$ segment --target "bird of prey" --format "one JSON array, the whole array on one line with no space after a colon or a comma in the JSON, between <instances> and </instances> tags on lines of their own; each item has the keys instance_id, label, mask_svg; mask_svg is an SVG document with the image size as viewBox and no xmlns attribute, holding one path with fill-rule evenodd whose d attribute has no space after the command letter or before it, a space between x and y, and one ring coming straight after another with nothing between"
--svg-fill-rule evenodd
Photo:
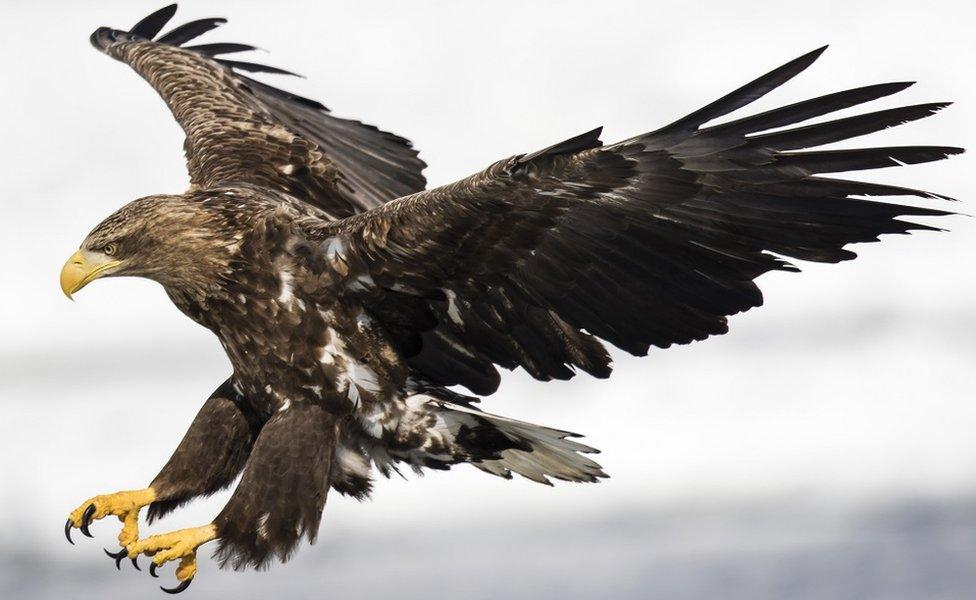
<instances>
[{"instance_id":1,"label":"bird of prey","mask_svg":"<svg viewBox=\"0 0 976 600\"><path fill-rule=\"evenodd\" d=\"M228 43L184 45L225 20L200 19L159 35L177 7L162 8L126 31L100 27L90 36L94 47L131 67L157 90L186 134L185 149L191 184L185 193L135 199L97 225L63 267L60 284L68 297L98 277L137 276L157 281L182 313L215 333L234 369L207 399L171 458L147 488L95 496L70 513L65 534L111 514L123 522L116 559L152 556L152 568L178 560L176 592L187 588L197 571L196 551L215 540L217 561L237 569L289 558L302 538L314 541L329 489L360 499L370 495L372 470L386 476L400 468L443 469L466 462L494 476L593 483L607 476L575 434L482 412L476 402L499 387L499 368L523 369L538 380L569 379L579 371L604 379L612 372L605 342L634 355L727 332L727 317L763 304L755 279L768 271L797 271L789 259L833 263L856 257L846 245L934 227L897 218L947 216L946 211L864 199L894 195L949 200L944 196L908 188L829 177L825 174L928 162L962 152L956 147L918 146L810 150L932 115L948 103L917 104L806 124L810 120L894 94L912 83L894 82L843 90L741 118L726 118L809 68L825 48L806 53L659 130L604 145L598 128L537 151L514 155L450 185L424 190L423 164L407 140L358 122L334 117L319 103L269 86L243 73L283 73L277 68L220 57L252 47ZM147 506L150 523L192 499L226 487L241 476L226 506L209 525L140 538L139 510Z\"/></svg>"}]
</instances>

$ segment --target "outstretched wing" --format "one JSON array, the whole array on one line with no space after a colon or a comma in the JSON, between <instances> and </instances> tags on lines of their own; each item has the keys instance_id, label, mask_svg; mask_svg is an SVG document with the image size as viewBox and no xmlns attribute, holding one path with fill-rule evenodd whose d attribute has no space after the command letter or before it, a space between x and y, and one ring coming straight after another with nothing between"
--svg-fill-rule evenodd
<instances>
[{"instance_id":1,"label":"outstretched wing","mask_svg":"<svg viewBox=\"0 0 976 600\"><path fill-rule=\"evenodd\" d=\"M158 35L177 10L175 4L156 11L125 32L102 26L91 35L92 45L133 68L157 90L186 134L185 149L192 185L207 188L234 182L255 184L294 195L337 218L372 208L392 199L425 189L426 181L421 173L425 166L408 140L356 121L333 117L321 103L286 92L245 76L243 72L291 74L278 68L217 57L255 48L243 44L219 43L190 46L183 45L227 21L221 18L195 20Z\"/></svg>"},{"instance_id":2,"label":"outstretched wing","mask_svg":"<svg viewBox=\"0 0 976 600\"><path fill-rule=\"evenodd\" d=\"M506 159L463 181L409 196L341 221L309 226L309 235L325 249L323 259L346 278L344 294L360 294L373 317L383 322L422 379L442 385L461 384L478 393L491 393L499 383L494 364L509 368L521 366L538 379L570 378L577 368L601 377L610 374L609 358L597 337L639 356L652 346L667 347L727 332L727 316L762 304L762 294L753 280L769 270L798 270L780 257L831 263L855 258L847 243L875 241L880 234L933 228L896 219L900 215L937 216L945 211L863 200L853 196L897 196L944 197L916 190L817 176L821 174L935 161L963 151L959 148L923 146L817 151L805 149L866 134L931 115L946 103L900 107L801 127L781 128L899 92L910 83L881 84L839 92L722 124L704 125L756 100L805 69L821 54L821 49L796 59L663 129L604 147L595 130L538 152Z\"/></svg>"}]
</instances>

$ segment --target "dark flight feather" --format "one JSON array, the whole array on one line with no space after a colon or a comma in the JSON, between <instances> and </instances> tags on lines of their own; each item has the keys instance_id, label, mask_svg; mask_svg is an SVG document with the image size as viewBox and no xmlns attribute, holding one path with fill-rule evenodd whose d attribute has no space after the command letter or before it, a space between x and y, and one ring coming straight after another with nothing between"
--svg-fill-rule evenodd
<instances>
[{"instance_id":1,"label":"dark flight feather","mask_svg":"<svg viewBox=\"0 0 976 600\"><path fill-rule=\"evenodd\" d=\"M265 84L246 79L253 84L252 92L277 115L281 121L307 139L313 140L326 154L338 170L341 187L349 186L356 205L364 209L378 206L393 198L423 190L427 183L421 171L426 167L409 140L355 120L338 118L327 113L325 108L306 99L282 92Z\"/></svg>"},{"instance_id":2,"label":"dark flight feather","mask_svg":"<svg viewBox=\"0 0 976 600\"><path fill-rule=\"evenodd\" d=\"M228 22L223 18L206 18L189 22L179 26L155 40L157 43L170 45L179 46L200 36Z\"/></svg>"},{"instance_id":3,"label":"dark flight feather","mask_svg":"<svg viewBox=\"0 0 976 600\"><path fill-rule=\"evenodd\" d=\"M171 4L154 12L141 20L130 28L129 32L134 35L147 39L153 39L173 17L177 10L177 4Z\"/></svg>"},{"instance_id":4,"label":"dark flight feather","mask_svg":"<svg viewBox=\"0 0 976 600\"><path fill-rule=\"evenodd\" d=\"M784 131L753 136L749 140L749 144L782 150L789 150L824 145L872 133L929 116L952 103L930 103L889 109Z\"/></svg>"},{"instance_id":5,"label":"dark flight feather","mask_svg":"<svg viewBox=\"0 0 976 600\"><path fill-rule=\"evenodd\" d=\"M730 135L739 135L758 132L794 124L892 95L906 89L914 84L914 82L896 82L892 83L871 85L830 94L767 111L761 113L715 125L709 128L713 135L725 134Z\"/></svg>"},{"instance_id":6,"label":"dark flight feather","mask_svg":"<svg viewBox=\"0 0 976 600\"><path fill-rule=\"evenodd\" d=\"M217 59L217 62L229 68L258 73L262 73L280 74L301 77L302 76L286 70L275 67L250 62L221 59Z\"/></svg>"},{"instance_id":7,"label":"dark flight feather","mask_svg":"<svg viewBox=\"0 0 976 600\"><path fill-rule=\"evenodd\" d=\"M208 56L213 56L257 50L259 49L248 44L230 43L212 43L208 44L203 44L192 46L183 46L184 49L202 54Z\"/></svg>"},{"instance_id":8,"label":"dark flight feather","mask_svg":"<svg viewBox=\"0 0 976 600\"><path fill-rule=\"evenodd\" d=\"M777 156L774 164L776 168L796 167L812 173L833 173L858 170L863 170L922 163L940 160L952 155L961 154L963 149L956 147L934 146L907 146L866 149L821 151L784 154Z\"/></svg>"},{"instance_id":9,"label":"dark flight feather","mask_svg":"<svg viewBox=\"0 0 976 600\"><path fill-rule=\"evenodd\" d=\"M658 135L679 131L693 130L705 123L726 115L755 101L794 77L813 64L828 47L824 46L791 61L779 67L709 104L657 131Z\"/></svg>"}]
</instances>

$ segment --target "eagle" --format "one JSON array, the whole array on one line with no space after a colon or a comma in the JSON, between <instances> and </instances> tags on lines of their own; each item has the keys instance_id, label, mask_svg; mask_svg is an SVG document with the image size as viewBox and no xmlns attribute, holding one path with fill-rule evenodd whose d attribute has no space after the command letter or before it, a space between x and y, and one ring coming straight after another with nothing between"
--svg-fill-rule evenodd
<instances>
[{"instance_id":1,"label":"eagle","mask_svg":"<svg viewBox=\"0 0 976 600\"><path fill-rule=\"evenodd\" d=\"M607 476L575 434L481 411L477 402L499 387L499 369L522 369L538 380L567 380L581 371L599 379L612 374L606 343L634 355L727 333L728 317L763 304L755 279L769 271L798 271L790 260L836 263L856 257L847 245L936 227L899 218L946 216L951 212L864 198L900 196L952 200L932 192L827 176L838 173L936 161L964 151L952 146L918 146L815 149L933 115L950 103L926 103L807 122L903 91L913 82L885 83L847 89L739 118L728 117L806 70L827 47L804 54L668 125L617 143L603 144L600 127L537 151L515 154L455 183L425 190L424 163L408 140L361 122L336 117L322 104L256 80L254 73L288 73L270 66L225 57L254 47L235 43L186 44L226 21L218 18L195 20L159 35L177 10L174 4L154 12L126 31L101 26L89 38L96 49L130 66L157 91L186 135L184 148L191 184L185 193L137 198L98 224L64 265L60 285L69 297L97 278L135 276L156 281L185 316L214 332L234 370L206 400L170 459L146 488L94 496L69 513L65 536L109 515L123 522L115 561L151 556L151 570L177 560L175 593L185 590L197 573L197 548L216 541L215 558L222 567L258 568L289 559L303 539L314 542L329 490L362 500L370 495L374 471L386 477L403 469L447 469L463 462L504 479L516 474L537 482L596 482ZM137 527L142 508L151 523L189 501L229 486L240 479L224 509L207 525L142 538Z\"/></svg>"}]
</instances>

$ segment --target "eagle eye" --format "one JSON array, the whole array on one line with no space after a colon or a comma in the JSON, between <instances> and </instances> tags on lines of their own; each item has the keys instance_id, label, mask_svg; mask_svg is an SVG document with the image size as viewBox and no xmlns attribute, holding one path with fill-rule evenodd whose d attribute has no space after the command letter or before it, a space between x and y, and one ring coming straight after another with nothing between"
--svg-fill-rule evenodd
<instances>
[{"instance_id":1,"label":"eagle eye","mask_svg":"<svg viewBox=\"0 0 976 600\"><path fill-rule=\"evenodd\" d=\"M103 253L109 256L115 255L118 250L118 245L115 243L108 243L103 248Z\"/></svg>"}]
</instances>

